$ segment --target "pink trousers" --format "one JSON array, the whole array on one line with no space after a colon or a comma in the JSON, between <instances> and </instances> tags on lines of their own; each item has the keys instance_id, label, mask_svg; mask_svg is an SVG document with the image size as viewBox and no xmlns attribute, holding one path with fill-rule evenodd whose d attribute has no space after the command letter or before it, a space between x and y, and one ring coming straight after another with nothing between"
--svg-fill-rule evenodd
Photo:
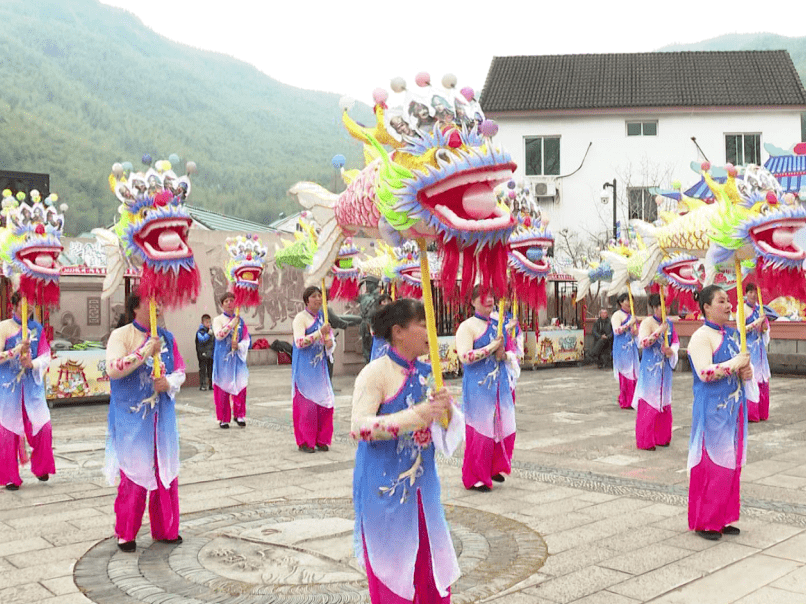
<instances>
[{"instance_id":1,"label":"pink trousers","mask_svg":"<svg viewBox=\"0 0 806 604\"><path fill-rule=\"evenodd\" d=\"M147 493L149 497L149 515L152 539L157 540L170 540L178 538L179 529L178 479L173 480L170 487L166 489L158 479L158 488L149 493L145 488L133 482L121 471L121 478L114 506L116 517L115 532L118 538L128 541L134 541L142 523Z\"/></svg>"},{"instance_id":2,"label":"pink trousers","mask_svg":"<svg viewBox=\"0 0 806 604\"><path fill-rule=\"evenodd\" d=\"M26 439L32 450L30 458L32 473L36 476L42 476L46 474L55 474L56 470L52 446L52 427L50 422L46 423L35 436L32 432L32 427L23 404L23 423ZM24 443L20 436L0 426L0 485L14 484L18 486L22 484L19 469L20 463L24 463Z\"/></svg>"},{"instance_id":3,"label":"pink trousers","mask_svg":"<svg viewBox=\"0 0 806 604\"><path fill-rule=\"evenodd\" d=\"M769 381L757 382L759 393L759 401L752 401L748 399L747 403L748 409L748 421L753 422L766 421L769 417Z\"/></svg>"},{"instance_id":4,"label":"pink trousers","mask_svg":"<svg viewBox=\"0 0 806 604\"><path fill-rule=\"evenodd\" d=\"M636 417L636 444L638 449L650 449L656 446L664 446L670 443L672 435L672 415L671 404L660 411L656 410L643 399L639 399Z\"/></svg>"},{"instance_id":5,"label":"pink trousers","mask_svg":"<svg viewBox=\"0 0 806 604\"><path fill-rule=\"evenodd\" d=\"M433 575L431 560L430 545L422 502L422 497L418 490L419 524L419 545L415 563L414 576L414 584L415 592L413 600L408 600L392 592L373 572L367 553L366 544L364 540L364 556L369 588L371 604L450 604L450 587L448 595L444 597L440 596ZM392 543L389 547L395 547Z\"/></svg>"},{"instance_id":6,"label":"pink trousers","mask_svg":"<svg viewBox=\"0 0 806 604\"><path fill-rule=\"evenodd\" d=\"M216 417L219 422L228 423L231 421L233 414L236 419L241 419L246 417L246 393L247 389L245 388L236 395L232 395L214 384L213 388L216 411ZM233 401L230 407L230 397Z\"/></svg>"},{"instance_id":7,"label":"pink trousers","mask_svg":"<svg viewBox=\"0 0 806 604\"><path fill-rule=\"evenodd\" d=\"M728 469L714 463L709 457L704 445L702 445L702 458L699 464L691 469L688 506L689 529L701 531L720 531L726 526L738 520L740 515L740 496L741 454L743 447L743 414L740 410L738 421L739 430L736 465L735 469Z\"/></svg>"},{"instance_id":8,"label":"pink trousers","mask_svg":"<svg viewBox=\"0 0 806 604\"><path fill-rule=\"evenodd\" d=\"M292 404L292 413L295 438L298 446L304 445L313 448L317 445L331 445L333 430L333 417L334 409L324 407L313 402L304 397L295 386L294 396Z\"/></svg>"},{"instance_id":9,"label":"pink trousers","mask_svg":"<svg viewBox=\"0 0 806 604\"><path fill-rule=\"evenodd\" d=\"M492 488L492 476L503 473L507 474L511 473L511 462L513 454L516 433L514 433L497 442L493 439L482 435L469 425L466 425L466 437L464 457L462 469L462 477L464 488L469 489L479 482Z\"/></svg>"},{"instance_id":10,"label":"pink trousers","mask_svg":"<svg viewBox=\"0 0 806 604\"><path fill-rule=\"evenodd\" d=\"M620 373L619 374L619 395L618 400L620 408L624 409L631 408L635 389L637 382L637 380L627 378Z\"/></svg>"}]
</instances>

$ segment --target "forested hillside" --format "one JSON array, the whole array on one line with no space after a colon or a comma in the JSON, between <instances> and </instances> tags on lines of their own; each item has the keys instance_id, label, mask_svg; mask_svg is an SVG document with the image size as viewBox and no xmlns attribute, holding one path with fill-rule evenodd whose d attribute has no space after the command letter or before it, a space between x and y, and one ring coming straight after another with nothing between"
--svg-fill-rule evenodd
<instances>
[{"instance_id":1,"label":"forested hillside","mask_svg":"<svg viewBox=\"0 0 806 604\"><path fill-rule=\"evenodd\" d=\"M346 155L351 166L361 161L360 146L349 137L341 124L337 95L298 89L278 83L249 65L229 57L179 45L156 35L130 13L89 0L2 0L0 14L5 29L0 43L0 169L51 174L51 187L71 207L66 223L70 235L113 221L116 205L106 182L113 161L129 161L137 165L145 152L157 159L175 153L198 164L191 201L196 205L261 222L269 222L281 211L297 210L285 191L297 180L314 180L330 188L335 180L330 158L338 152ZM372 119L368 106L356 106L357 116Z\"/></svg>"}]
</instances>

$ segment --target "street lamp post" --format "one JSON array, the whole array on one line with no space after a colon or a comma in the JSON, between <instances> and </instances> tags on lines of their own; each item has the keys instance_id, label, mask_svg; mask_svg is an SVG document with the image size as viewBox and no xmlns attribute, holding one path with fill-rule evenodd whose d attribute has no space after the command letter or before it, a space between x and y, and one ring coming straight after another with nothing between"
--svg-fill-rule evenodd
<instances>
[{"instance_id":1,"label":"street lamp post","mask_svg":"<svg viewBox=\"0 0 806 604\"><path fill-rule=\"evenodd\" d=\"M612 188L613 216L613 238L616 239L618 238L617 227L617 188L616 190L617 182L615 178L612 182L605 182L603 185L603 190L606 190L608 188Z\"/></svg>"}]
</instances>

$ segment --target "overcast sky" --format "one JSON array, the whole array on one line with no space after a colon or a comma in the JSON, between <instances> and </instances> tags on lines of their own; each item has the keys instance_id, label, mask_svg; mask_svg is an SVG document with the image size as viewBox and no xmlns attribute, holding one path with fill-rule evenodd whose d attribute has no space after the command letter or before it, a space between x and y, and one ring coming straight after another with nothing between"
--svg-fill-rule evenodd
<instances>
[{"instance_id":1,"label":"overcast sky","mask_svg":"<svg viewBox=\"0 0 806 604\"><path fill-rule=\"evenodd\" d=\"M803 0L778 0L772 4L742 0L730 2L675 0L669 2L617 0L611 2L502 0L496 2L415 0L409 2L293 0L227 0L220 2L181 0L100 0L104 3L131 11L155 32L183 44L230 55L249 63L278 81L300 87L344 94L372 104L372 90L377 87L388 88L391 77L401 76L411 83L418 72L428 71L436 84L449 71L458 77L459 85L481 90L492 56L627 52L646 52L674 43L692 43L730 33L768 32L797 37L806 35L801 18L785 18L804 15Z\"/></svg>"}]
</instances>

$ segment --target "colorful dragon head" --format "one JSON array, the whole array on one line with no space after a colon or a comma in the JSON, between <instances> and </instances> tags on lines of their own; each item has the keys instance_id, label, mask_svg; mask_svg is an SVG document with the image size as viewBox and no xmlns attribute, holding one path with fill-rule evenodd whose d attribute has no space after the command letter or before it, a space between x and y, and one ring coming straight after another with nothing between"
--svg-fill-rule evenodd
<instances>
[{"instance_id":1,"label":"colorful dragon head","mask_svg":"<svg viewBox=\"0 0 806 604\"><path fill-rule=\"evenodd\" d=\"M397 289L399 297L422 298L422 273L420 259L420 250L414 242L406 242L402 245L393 249L396 260L394 267L395 278L399 285ZM429 262L429 268L432 280L438 278L441 264L436 252L428 252Z\"/></svg>"},{"instance_id":2,"label":"colorful dragon head","mask_svg":"<svg viewBox=\"0 0 806 604\"><path fill-rule=\"evenodd\" d=\"M144 156L143 162L147 167L145 172L126 171L122 164L115 163L109 178L110 188L121 203L118 209L120 216L113 229L127 258L143 267L139 290L140 295L147 298L155 298L168 306L178 306L196 298L200 285L200 276L192 251L188 243L188 234L192 221L184 203L191 190L189 176L176 177L169 160L159 160L151 168L151 156ZM186 167L189 174L195 170L195 163L189 161Z\"/></svg>"},{"instance_id":3,"label":"colorful dragon head","mask_svg":"<svg viewBox=\"0 0 806 604\"><path fill-rule=\"evenodd\" d=\"M235 296L235 307L251 307L260 305L261 301L260 289L261 279L267 256L267 249L260 241L256 235L248 234L226 239L225 248L229 256L225 271L225 275L232 287L232 292Z\"/></svg>"},{"instance_id":4,"label":"colorful dragon head","mask_svg":"<svg viewBox=\"0 0 806 604\"><path fill-rule=\"evenodd\" d=\"M728 260L735 254L741 259L758 257L756 272L759 286L776 295L793 295L806 300L806 288L803 270L806 252L794 242L795 233L806 226L806 210L792 194L784 195L779 183L769 171L756 165L750 165L743 169L742 179L736 178L738 170L729 165L727 182L722 186L705 177L716 197L720 210L712 219L714 233L710 236L713 243L706 258L710 265L718 265Z\"/></svg>"},{"instance_id":5,"label":"colorful dragon head","mask_svg":"<svg viewBox=\"0 0 806 604\"><path fill-rule=\"evenodd\" d=\"M329 294L332 299L351 300L357 297L359 293L359 287L361 275L357 257L361 250L356 246L351 238L347 238L340 247L333 266L332 271L334 277Z\"/></svg>"},{"instance_id":6,"label":"colorful dragon head","mask_svg":"<svg viewBox=\"0 0 806 604\"><path fill-rule=\"evenodd\" d=\"M506 241L518 224L507 206L498 202L494 191L497 185L509 180L516 167L509 154L493 144L492 138L497 132L497 124L484 118L470 88L456 94L454 77L443 78L443 88L432 87L427 74L418 74L418 91L409 91L400 77L392 81L392 88L403 100L389 111L386 104L388 93L379 89L374 93L376 124L372 129L361 127L351 119L345 108L344 121L349 133L375 148L377 177L373 182L378 218L377 228L392 245L400 245L398 233L412 239L423 237L437 240L443 258L442 285L453 291L461 259L463 264L462 289L465 294L475 283L477 269L481 276L482 286L492 288L502 294L505 290ZM366 183L359 183L355 194L366 194ZM391 154L382 148L383 143L394 148Z\"/></svg>"},{"instance_id":7,"label":"colorful dragon head","mask_svg":"<svg viewBox=\"0 0 806 604\"><path fill-rule=\"evenodd\" d=\"M660 285L668 285L666 296L666 303L670 306L675 299L683 306L690 308L696 308L696 303L693 296L694 292L700 290L701 282L698 276L698 267L701 263L700 259L688 254L678 253L664 259L659 265L656 280Z\"/></svg>"},{"instance_id":8,"label":"colorful dragon head","mask_svg":"<svg viewBox=\"0 0 806 604\"><path fill-rule=\"evenodd\" d=\"M58 258L63 248L60 240L63 232L64 214L68 207L63 203L57 210L58 195L52 194L43 201L38 190L32 190L28 196L21 192L14 197L9 189L3 191L2 211L5 227L0 232L0 257L3 262L4 273L14 284L30 303L45 306L58 306L60 293L59 284L60 268Z\"/></svg>"},{"instance_id":9,"label":"colorful dragon head","mask_svg":"<svg viewBox=\"0 0 806 604\"><path fill-rule=\"evenodd\" d=\"M535 309L544 308L547 301L545 288L546 278L552 269L547 250L553 246L554 238L548 227L549 219L541 216L540 211L534 208L528 203L523 203L522 197L528 197L528 192L523 196L513 186L511 181L507 195L516 210L519 225L508 241L508 266L510 270L510 284L517 297Z\"/></svg>"}]
</instances>

